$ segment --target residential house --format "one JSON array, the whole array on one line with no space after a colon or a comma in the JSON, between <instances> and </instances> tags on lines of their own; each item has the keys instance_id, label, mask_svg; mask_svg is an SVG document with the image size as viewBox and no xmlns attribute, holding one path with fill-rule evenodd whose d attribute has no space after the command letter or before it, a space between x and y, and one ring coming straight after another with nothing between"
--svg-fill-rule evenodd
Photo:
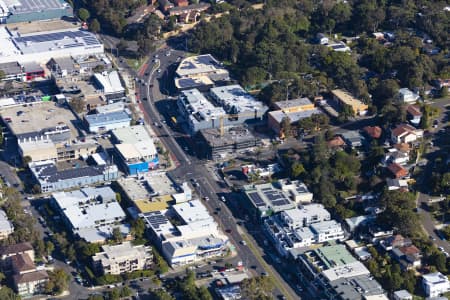
<instances>
[{"instance_id":1,"label":"residential house","mask_svg":"<svg viewBox=\"0 0 450 300\"><path fill-rule=\"evenodd\" d=\"M408 124L401 124L391 130L391 140L394 144L403 143L411 143L415 141L419 138L423 137L423 130L417 129L412 126Z\"/></svg>"},{"instance_id":2,"label":"residential house","mask_svg":"<svg viewBox=\"0 0 450 300\"><path fill-rule=\"evenodd\" d=\"M333 137L330 141L327 142L328 147L335 150L341 150L345 147L346 143L345 142L342 138L342 137L338 135L338 136Z\"/></svg>"},{"instance_id":3,"label":"residential house","mask_svg":"<svg viewBox=\"0 0 450 300\"><path fill-rule=\"evenodd\" d=\"M404 168L404 167L397 163L392 163L387 166L388 171L397 179L406 177L409 173L407 169Z\"/></svg>"},{"instance_id":4,"label":"residential house","mask_svg":"<svg viewBox=\"0 0 450 300\"><path fill-rule=\"evenodd\" d=\"M413 103L417 101L420 97L420 96L407 88L401 88L398 93L398 98L397 98L400 103Z\"/></svg>"},{"instance_id":5,"label":"residential house","mask_svg":"<svg viewBox=\"0 0 450 300\"><path fill-rule=\"evenodd\" d=\"M420 124L422 116L422 112L421 112L419 107L415 105L409 105L407 108L407 112L409 120L409 122L415 126L417 126Z\"/></svg>"},{"instance_id":6,"label":"residential house","mask_svg":"<svg viewBox=\"0 0 450 300\"><path fill-rule=\"evenodd\" d=\"M173 3L169 2L171 1L165 0L159 0L158 3L159 1L159 6L163 12L168 13L170 9L174 7Z\"/></svg>"},{"instance_id":7,"label":"residential house","mask_svg":"<svg viewBox=\"0 0 450 300\"><path fill-rule=\"evenodd\" d=\"M319 44L323 45L327 45L329 43L329 39L326 35L322 33L318 33L316 36L316 42Z\"/></svg>"},{"instance_id":8,"label":"residential house","mask_svg":"<svg viewBox=\"0 0 450 300\"><path fill-rule=\"evenodd\" d=\"M99 274L106 274L119 275L126 272L132 272L138 270L148 269L152 264L153 255L150 247L142 245L133 246L130 242L125 242L118 245L106 245L102 246L103 252L98 253L92 257L94 267Z\"/></svg>"},{"instance_id":9,"label":"residential house","mask_svg":"<svg viewBox=\"0 0 450 300\"><path fill-rule=\"evenodd\" d=\"M189 5L189 1L187 0L175 0L173 1L176 6L179 7L185 7Z\"/></svg>"},{"instance_id":10,"label":"residential house","mask_svg":"<svg viewBox=\"0 0 450 300\"><path fill-rule=\"evenodd\" d=\"M397 235L390 236L380 242L381 247L386 251L390 251L394 248L402 247L411 245L412 243L410 239L404 237L400 234L395 234Z\"/></svg>"},{"instance_id":11,"label":"residential house","mask_svg":"<svg viewBox=\"0 0 450 300\"><path fill-rule=\"evenodd\" d=\"M0 210L0 240L2 240L6 238L11 234L13 233L14 229L14 227L11 221L9 221L5 212L6 211Z\"/></svg>"},{"instance_id":12,"label":"residential house","mask_svg":"<svg viewBox=\"0 0 450 300\"><path fill-rule=\"evenodd\" d=\"M386 178L386 182L389 191L395 190L399 190L400 189L406 191L408 191L408 185L407 180Z\"/></svg>"},{"instance_id":13,"label":"residential house","mask_svg":"<svg viewBox=\"0 0 450 300\"><path fill-rule=\"evenodd\" d=\"M426 296L431 298L435 297L439 297L441 295L450 291L450 283L448 277L444 275L439 272L437 272L428 274L422 276L422 285Z\"/></svg>"},{"instance_id":14,"label":"residential house","mask_svg":"<svg viewBox=\"0 0 450 300\"><path fill-rule=\"evenodd\" d=\"M349 146L353 148L362 146L363 142L363 138L359 132L355 130L351 131L347 131L341 134L342 137L347 144Z\"/></svg>"},{"instance_id":15,"label":"residential house","mask_svg":"<svg viewBox=\"0 0 450 300\"><path fill-rule=\"evenodd\" d=\"M393 300L413 300L413 296L406 290L400 290L393 293Z\"/></svg>"},{"instance_id":16,"label":"residential house","mask_svg":"<svg viewBox=\"0 0 450 300\"><path fill-rule=\"evenodd\" d=\"M421 265L421 261L422 255L420 251L416 246L412 245L407 245L409 246L404 246L392 249L392 256L399 262L402 269L407 270L420 267Z\"/></svg>"},{"instance_id":17,"label":"residential house","mask_svg":"<svg viewBox=\"0 0 450 300\"><path fill-rule=\"evenodd\" d=\"M378 139L381 137L382 133L382 128L378 126L365 126L363 129L364 133L369 137L372 139Z\"/></svg>"},{"instance_id":18,"label":"residential house","mask_svg":"<svg viewBox=\"0 0 450 300\"><path fill-rule=\"evenodd\" d=\"M406 152L400 151L394 148L390 148L392 149L388 149L388 151L382 159L382 163L385 165L388 165L392 163L396 163L402 165L406 165L408 162L410 158L409 159L409 154Z\"/></svg>"}]
</instances>

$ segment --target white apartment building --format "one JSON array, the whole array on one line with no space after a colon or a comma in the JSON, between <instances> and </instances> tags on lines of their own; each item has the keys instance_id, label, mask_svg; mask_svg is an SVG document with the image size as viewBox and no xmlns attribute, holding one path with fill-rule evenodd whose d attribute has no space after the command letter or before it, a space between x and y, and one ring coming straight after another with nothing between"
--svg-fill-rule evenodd
<instances>
[{"instance_id":1,"label":"white apartment building","mask_svg":"<svg viewBox=\"0 0 450 300\"><path fill-rule=\"evenodd\" d=\"M118 245L106 245L102 246L103 252L98 253L92 257L94 267L100 274L107 274L118 275L126 272L130 272L147 269L151 266L153 257L151 247L140 245L133 246L130 242L125 242Z\"/></svg>"},{"instance_id":2,"label":"white apartment building","mask_svg":"<svg viewBox=\"0 0 450 300\"><path fill-rule=\"evenodd\" d=\"M228 237L220 232L218 225L210 215L204 205L198 200L193 200L173 205L168 211L158 211L142 214L140 215L146 223L152 238L155 242L170 265L175 266L179 266L195 262L203 259L207 257L221 255L226 248L228 241ZM169 219L177 221L180 225L173 225Z\"/></svg>"},{"instance_id":3,"label":"white apartment building","mask_svg":"<svg viewBox=\"0 0 450 300\"><path fill-rule=\"evenodd\" d=\"M422 283L426 296L430 298L438 297L443 294L449 291L450 291L450 283L448 278L444 275L439 272L437 272L428 274L422 276Z\"/></svg>"},{"instance_id":4,"label":"white apartment building","mask_svg":"<svg viewBox=\"0 0 450 300\"><path fill-rule=\"evenodd\" d=\"M297 180L293 181L292 181L288 179L281 179L277 182L281 185L281 190L287 192L292 200L296 202L297 203L311 203L312 199L313 199L313 195L308 189L306 185L302 182Z\"/></svg>"},{"instance_id":5,"label":"white apartment building","mask_svg":"<svg viewBox=\"0 0 450 300\"><path fill-rule=\"evenodd\" d=\"M264 228L271 239L275 247L282 256L287 256L292 248L293 249L311 246L312 244L344 238L344 232L340 224L333 220L330 220L330 215L328 211L324 209L321 204L310 204L299 208L283 211L264 220Z\"/></svg>"}]
</instances>

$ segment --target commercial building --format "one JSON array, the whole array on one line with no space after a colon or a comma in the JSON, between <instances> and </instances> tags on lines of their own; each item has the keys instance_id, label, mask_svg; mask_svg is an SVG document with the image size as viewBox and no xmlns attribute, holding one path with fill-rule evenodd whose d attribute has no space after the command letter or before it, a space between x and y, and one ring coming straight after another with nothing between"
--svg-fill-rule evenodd
<instances>
[{"instance_id":1,"label":"commercial building","mask_svg":"<svg viewBox=\"0 0 450 300\"><path fill-rule=\"evenodd\" d=\"M20 64L16 61L11 61L13 62L1 63L0 66L0 70L4 72L4 77L1 81L8 81L12 80L25 81L25 73L22 65Z\"/></svg>"},{"instance_id":2,"label":"commercial building","mask_svg":"<svg viewBox=\"0 0 450 300\"><path fill-rule=\"evenodd\" d=\"M52 203L56 209L61 215L67 226L76 235L88 242L103 242L108 238L112 236L112 232L114 228L118 227L126 238L129 234L129 226L122 224L126 217L124 212L117 201L115 192L108 186L93 188L89 187L69 192L58 192L52 194Z\"/></svg>"},{"instance_id":3,"label":"commercial building","mask_svg":"<svg viewBox=\"0 0 450 300\"><path fill-rule=\"evenodd\" d=\"M289 198L289 194L277 188L274 184L270 183L264 183L266 184L252 185L247 185L243 187L243 191L249 201L251 206L255 211L256 214L262 217L265 217L275 213L295 208L297 204Z\"/></svg>"},{"instance_id":4,"label":"commercial building","mask_svg":"<svg viewBox=\"0 0 450 300\"><path fill-rule=\"evenodd\" d=\"M261 119L268 109L262 102L257 100L243 89L240 85L230 85L224 86L211 88L210 93L213 100L221 106L225 110L227 114L235 115L240 123L244 123L247 121Z\"/></svg>"},{"instance_id":5,"label":"commercial building","mask_svg":"<svg viewBox=\"0 0 450 300\"><path fill-rule=\"evenodd\" d=\"M229 72L224 68L222 64L209 54L204 54L206 55L193 56L183 59L176 70L175 85L178 90L187 90L196 88L203 91L207 90L214 85L215 82L229 81Z\"/></svg>"},{"instance_id":6,"label":"commercial building","mask_svg":"<svg viewBox=\"0 0 450 300\"><path fill-rule=\"evenodd\" d=\"M378 299L387 299L385 292L377 281L373 279L369 271L361 262L357 261L343 245L335 245L333 246L326 246L313 250L307 251L297 257L300 271L300 278L302 282L310 287L312 293L319 298L334 299L356 299L364 300L373 297L378 297Z\"/></svg>"},{"instance_id":7,"label":"commercial building","mask_svg":"<svg viewBox=\"0 0 450 300\"><path fill-rule=\"evenodd\" d=\"M0 63L16 62L23 63L36 62L45 64L52 58L67 57L86 56L100 54L104 52L103 44L101 44L93 33L79 29L66 29L57 31L45 32L36 32L23 34L9 30L5 27L0 27L0 43L2 46L2 51L0 54Z\"/></svg>"},{"instance_id":8,"label":"commercial building","mask_svg":"<svg viewBox=\"0 0 450 300\"><path fill-rule=\"evenodd\" d=\"M307 247L315 243L320 243L344 238L344 232L340 224L333 220L330 220L330 214L321 204L310 204L301 207L284 211L269 217L264 220L264 228L278 252L283 256L288 256L292 249Z\"/></svg>"},{"instance_id":9,"label":"commercial building","mask_svg":"<svg viewBox=\"0 0 450 300\"><path fill-rule=\"evenodd\" d=\"M8 236L14 232L14 227L11 221L9 221L7 216L4 210L0 210L0 240L6 239Z\"/></svg>"},{"instance_id":10,"label":"commercial building","mask_svg":"<svg viewBox=\"0 0 450 300\"><path fill-rule=\"evenodd\" d=\"M168 211L158 211L146 213L140 215L146 223L150 234L153 239L170 265L175 266L179 266L195 262L208 257L222 255L226 248L229 239L219 231L218 225L210 215L205 207L199 199L186 202L174 205ZM178 225L173 225L174 219Z\"/></svg>"},{"instance_id":11,"label":"commercial building","mask_svg":"<svg viewBox=\"0 0 450 300\"><path fill-rule=\"evenodd\" d=\"M344 105L349 105L353 110L355 116L362 116L367 114L368 109L368 105L364 103L360 100L355 98L347 92L339 89L336 89L331 91L335 101L337 101L341 106Z\"/></svg>"},{"instance_id":12,"label":"commercial building","mask_svg":"<svg viewBox=\"0 0 450 300\"><path fill-rule=\"evenodd\" d=\"M262 144L261 139L253 135L249 129L244 125L237 126L225 127L221 135L220 129L218 128L200 129L196 136L197 150L197 155L210 159L214 159L219 158L227 154L245 150L260 146Z\"/></svg>"},{"instance_id":13,"label":"commercial building","mask_svg":"<svg viewBox=\"0 0 450 300\"><path fill-rule=\"evenodd\" d=\"M137 245L133 246L130 242L124 242L118 245L102 245L102 252L96 254L92 258L94 269L100 274L107 274L118 275L126 272L130 272L147 269L152 265L153 255L151 247L143 245Z\"/></svg>"},{"instance_id":14,"label":"commercial building","mask_svg":"<svg viewBox=\"0 0 450 300\"><path fill-rule=\"evenodd\" d=\"M221 120L225 119L225 112L223 108L214 106L211 102L207 100L203 94L197 89L191 89L182 91L177 102L178 109L186 124L187 130L192 134L202 129L219 128Z\"/></svg>"},{"instance_id":15,"label":"commercial building","mask_svg":"<svg viewBox=\"0 0 450 300\"><path fill-rule=\"evenodd\" d=\"M447 292L450 291L450 283L448 278L444 275L439 272L434 272L436 273L425 274L427 275L422 275L422 285L424 289L426 296L430 298L438 297Z\"/></svg>"},{"instance_id":16,"label":"commercial building","mask_svg":"<svg viewBox=\"0 0 450 300\"><path fill-rule=\"evenodd\" d=\"M282 179L278 180L281 190L288 193L291 199L297 203L311 203L312 199L313 199L313 195L308 189L306 185L302 182L298 180Z\"/></svg>"},{"instance_id":17,"label":"commercial building","mask_svg":"<svg viewBox=\"0 0 450 300\"><path fill-rule=\"evenodd\" d=\"M289 100L283 101L279 101L274 103L274 110L268 113L268 125L275 133L279 134L281 130L282 123L285 118L289 118L290 124L294 124L302 119L310 117L314 114L319 114L323 113L318 109L314 105L308 98L300 98L298 99Z\"/></svg>"},{"instance_id":18,"label":"commercial building","mask_svg":"<svg viewBox=\"0 0 450 300\"><path fill-rule=\"evenodd\" d=\"M109 72L104 72L101 74L95 73L93 77L95 82L109 103L115 102L122 101L126 100L125 88L123 86L120 79L119 74L116 70Z\"/></svg>"},{"instance_id":19,"label":"commercial building","mask_svg":"<svg viewBox=\"0 0 450 300\"><path fill-rule=\"evenodd\" d=\"M117 166L112 165L85 166L66 169L59 169L54 161L48 161L33 162L28 165L32 173L34 179L41 188L41 192L45 193L58 191L68 189L115 180L119 177Z\"/></svg>"},{"instance_id":20,"label":"commercial building","mask_svg":"<svg viewBox=\"0 0 450 300\"><path fill-rule=\"evenodd\" d=\"M12 1L4 0L0 0L0 23L8 23L29 22L41 20L59 19L66 16L68 17L73 16L73 9L69 4L62 0L18 0Z\"/></svg>"},{"instance_id":21,"label":"commercial building","mask_svg":"<svg viewBox=\"0 0 450 300\"><path fill-rule=\"evenodd\" d=\"M152 169L156 169L159 164L158 154L153 141L149 134L143 125L136 125L136 126L120 128L112 130L113 137L116 143L114 146L119 158L120 164L125 169L128 174L133 175L140 173L147 172Z\"/></svg>"},{"instance_id":22,"label":"commercial building","mask_svg":"<svg viewBox=\"0 0 450 300\"><path fill-rule=\"evenodd\" d=\"M182 91L178 99L177 104L180 115L186 124L186 129L191 135L202 129L217 128L240 125L245 123L261 121L268 109L262 102L258 101L246 92L238 85L232 85L230 86L224 86L211 89L210 95L215 104L207 99L199 90L195 89L186 90Z\"/></svg>"},{"instance_id":23,"label":"commercial building","mask_svg":"<svg viewBox=\"0 0 450 300\"><path fill-rule=\"evenodd\" d=\"M131 112L127 109L121 111L111 112L107 113L86 115L84 117L84 122L86 126L91 133L105 132L111 130L119 128L128 127L130 126L131 118Z\"/></svg>"},{"instance_id":24,"label":"commercial building","mask_svg":"<svg viewBox=\"0 0 450 300\"><path fill-rule=\"evenodd\" d=\"M78 132L74 125L77 121L77 117L68 109L60 106L53 102L43 101L30 104L10 106L2 108L0 112L0 116L10 131L17 138L18 150L22 157L30 157L33 162L48 160L59 161L74 159L94 153L97 147L93 141L83 139L83 141L77 140Z\"/></svg>"}]
</instances>

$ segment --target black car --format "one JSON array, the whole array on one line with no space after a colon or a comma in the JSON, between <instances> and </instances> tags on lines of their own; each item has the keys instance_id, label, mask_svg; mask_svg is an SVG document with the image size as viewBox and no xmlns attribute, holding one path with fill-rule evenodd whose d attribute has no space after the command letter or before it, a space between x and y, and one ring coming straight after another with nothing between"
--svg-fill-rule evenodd
<instances>
[{"instance_id":1,"label":"black car","mask_svg":"<svg viewBox=\"0 0 450 300\"><path fill-rule=\"evenodd\" d=\"M143 97L142 99L143 101L147 101L149 99L147 97Z\"/></svg>"}]
</instances>

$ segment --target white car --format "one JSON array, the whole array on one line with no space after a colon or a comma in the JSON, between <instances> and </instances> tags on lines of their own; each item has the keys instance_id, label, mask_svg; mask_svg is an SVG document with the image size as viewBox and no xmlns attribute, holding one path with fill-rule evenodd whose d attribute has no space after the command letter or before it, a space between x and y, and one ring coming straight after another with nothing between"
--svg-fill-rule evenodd
<instances>
[{"instance_id":1,"label":"white car","mask_svg":"<svg viewBox=\"0 0 450 300\"><path fill-rule=\"evenodd\" d=\"M225 203L226 201L225 197L223 196L221 196L220 200Z\"/></svg>"},{"instance_id":2,"label":"white car","mask_svg":"<svg viewBox=\"0 0 450 300\"><path fill-rule=\"evenodd\" d=\"M242 240L240 243L245 246L247 245L246 241Z\"/></svg>"}]
</instances>

